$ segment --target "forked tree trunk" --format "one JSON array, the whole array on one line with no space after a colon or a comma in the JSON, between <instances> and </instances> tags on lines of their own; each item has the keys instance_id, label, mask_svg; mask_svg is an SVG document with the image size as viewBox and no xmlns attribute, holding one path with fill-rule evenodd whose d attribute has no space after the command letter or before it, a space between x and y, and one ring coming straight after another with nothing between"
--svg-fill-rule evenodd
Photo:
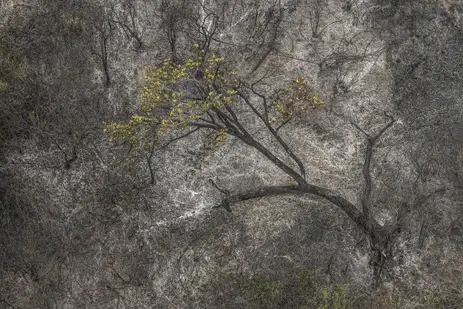
<instances>
[{"instance_id":1,"label":"forked tree trunk","mask_svg":"<svg viewBox=\"0 0 463 309\"><path fill-rule=\"evenodd\" d=\"M215 207L224 207L227 211L231 211L230 206L237 202L261 197L292 194L313 195L323 198L338 207L354 222L362 229L368 238L371 252L370 259L370 264L373 268L374 282L375 287L379 284L385 264L392 256L392 245L400 230L400 220L393 226L384 226L378 223L372 216L370 198L372 187L372 178L370 174L370 166L374 145L379 138L395 121L392 117L386 114L390 121L378 134L371 136L354 124L366 136L367 144L363 172L365 187L361 196L361 204L359 208L332 190L309 183L306 179L305 172L301 161L289 148L269 122L267 114L258 111L244 94L240 93L241 98L262 121L295 163L301 168L299 172L280 159L271 151L254 138L240 122L237 115L229 106L224 105L230 116L219 110L215 110L218 116L224 119L224 123L228 130L228 133L237 137L246 144L256 149L297 183L297 185L279 186L271 186L255 188L242 193L231 194L226 190L219 190L227 196ZM266 103L266 98L253 91L257 95ZM217 124L202 124L209 128Z\"/></svg>"}]
</instances>

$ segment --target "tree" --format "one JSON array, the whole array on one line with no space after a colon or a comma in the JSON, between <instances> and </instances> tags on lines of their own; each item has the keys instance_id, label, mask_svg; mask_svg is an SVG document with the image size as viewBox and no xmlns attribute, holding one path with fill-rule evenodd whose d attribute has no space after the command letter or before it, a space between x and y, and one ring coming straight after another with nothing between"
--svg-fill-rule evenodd
<instances>
[{"instance_id":1,"label":"tree","mask_svg":"<svg viewBox=\"0 0 463 309\"><path fill-rule=\"evenodd\" d=\"M177 59L178 55L177 56L178 51L177 51L179 36L183 26L184 20L188 19L188 3L189 2L185 1L174 2L162 0L160 6L160 16L161 22L160 27L164 32L167 38L168 43L171 56L174 61Z\"/></svg>"},{"instance_id":2,"label":"tree","mask_svg":"<svg viewBox=\"0 0 463 309\"><path fill-rule=\"evenodd\" d=\"M109 87L111 85L110 62L111 55L110 54L110 50L111 39L114 33L115 27L111 13L112 13L103 6L93 6L94 11L92 16L93 20L91 23L91 28L94 33L96 33L95 38L95 46L92 47L92 53L95 57L98 62L100 62L105 76L104 81L105 86Z\"/></svg>"},{"instance_id":3,"label":"tree","mask_svg":"<svg viewBox=\"0 0 463 309\"><path fill-rule=\"evenodd\" d=\"M143 46L143 42L142 35L139 24L138 16L139 14L136 1L134 0L124 0L117 4L121 5L119 9L116 4L112 3L110 4L112 13L114 15L111 21L122 29L128 40L136 40L136 49L141 50Z\"/></svg>"},{"instance_id":4,"label":"tree","mask_svg":"<svg viewBox=\"0 0 463 309\"><path fill-rule=\"evenodd\" d=\"M252 188L244 192L231 192L218 186L214 181L210 180L211 184L225 196L216 207L222 207L231 213L231 207L238 202L262 197L282 195L309 195L321 197L338 207L368 236L370 247L373 253L371 257L375 278L379 278L385 262L391 255L392 243L400 231L402 222L407 212L407 204L403 205L396 222L389 225L382 225L372 216L370 201L371 185L370 164L374 147L383 134L394 124L394 118L387 114L388 122L379 132L373 135L366 132L358 126L354 124L366 137L366 147L363 174L365 185L359 207L355 205L329 188L319 186L307 179L304 164L278 132L300 113L310 107L314 108L323 102L305 79L300 77L293 80L285 87L270 94L262 93L256 89L256 85L250 85L238 78L236 72L230 70L224 58L217 56L213 52L199 49L199 45L194 45L192 58L178 65L168 58L157 69L147 70L139 114L132 117L129 121L108 123L105 130L116 140L128 142L135 150L150 147L156 143L159 150L177 140L185 138L201 130L207 131L213 148L226 141L229 136L236 138L259 152L293 180L295 184L283 184L275 186L264 186ZM261 143L245 124L248 113L258 119L265 129L286 153L289 160L281 159L275 151ZM163 144L158 141L171 137Z\"/></svg>"}]
</instances>

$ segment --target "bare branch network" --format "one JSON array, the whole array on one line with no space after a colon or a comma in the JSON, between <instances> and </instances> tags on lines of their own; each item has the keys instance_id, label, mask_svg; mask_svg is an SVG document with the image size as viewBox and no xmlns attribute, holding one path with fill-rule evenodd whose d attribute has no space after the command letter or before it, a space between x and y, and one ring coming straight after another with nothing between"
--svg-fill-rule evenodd
<instances>
[{"instance_id":1,"label":"bare branch network","mask_svg":"<svg viewBox=\"0 0 463 309\"><path fill-rule=\"evenodd\" d=\"M384 264L390 253L392 243L400 230L398 223L394 226L383 226L372 216L370 198L372 187L370 168L374 146L379 139L395 122L393 117L386 114L389 121L378 133L371 135L354 123L355 127L366 136L366 146L363 173L365 185L361 198L361 203L358 207L331 189L318 186L306 178L306 167L280 134L280 129L305 110L324 103L304 78L298 76L281 89L269 94L258 91L255 85L250 85L238 78L238 73L232 70L223 58L211 51L202 49L196 44L192 47L191 58L182 63L175 59L168 59L155 69L147 68L139 115L132 116L129 121L107 123L106 130L114 140L128 142L135 150L148 147L152 151L160 150L201 130L206 131L211 139L212 151L227 140L227 136L234 136L247 145L257 150L284 173L293 179L296 184L258 187L239 193L232 193L220 187L211 179L210 183L225 196L215 208L222 207L230 212L233 205L239 202L263 197L285 195L311 195L323 198L341 209L368 237L373 254L372 261L375 271L375 276L379 278ZM273 150L261 143L246 125L245 111L258 119L263 127L287 154L291 162L284 162ZM172 136L167 142L158 143L159 138L165 140L165 136ZM157 145L153 150L151 145ZM175 132L182 133L175 136Z\"/></svg>"}]
</instances>

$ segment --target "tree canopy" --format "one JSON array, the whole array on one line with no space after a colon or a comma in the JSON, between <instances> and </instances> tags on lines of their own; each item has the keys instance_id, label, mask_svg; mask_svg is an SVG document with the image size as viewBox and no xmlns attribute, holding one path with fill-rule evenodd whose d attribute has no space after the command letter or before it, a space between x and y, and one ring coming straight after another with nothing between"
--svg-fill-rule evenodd
<instances>
[{"instance_id":1,"label":"tree canopy","mask_svg":"<svg viewBox=\"0 0 463 309\"><path fill-rule=\"evenodd\" d=\"M107 123L105 130L116 141L128 143L135 152L141 149L155 150L163 148L173 142L186 137L200 130L207 130L212 141L212 150L227 140L227 136L231 135L257 150L296 183L273 186L260 186L248 189L244 192L233 193L219 187L211 178L210 182L225 196L217 207L222 207L231 212L231 205L238 202L262 197L280 195L314 195L325 199L338 207L367 234L370 241L370 247L373 252L372 261L375 277L379 279L385 260L390 255L391 243L400 231L402 216L390 226L380 225L371 214L371 204L370 200L371 186L370 163L374 145L387 129L393 125L395 119L386 113L390 121L375 135L370 135L355 124L353 125L366 136L367 146L363 171L365 187L358 207L331 189L322 187L313 183L313 179L307 179L304 165L278 131L304 110L324 103L306 79L302 77L293 78L288 84L270 93L262 93L256 89L256 83L250 84L238 77L231 64L226 63L225 59L208 50L202 50L196 43L192 49L191 58L181 63L168 58L156 68L147 68L139 112L126 121ZM275 150L263 144L250 129L246 117L249 113L255 118L259 119L265 129L285 152L289 158L282 158L276 154ZM299 168L293 169L294 163Z\"/></svg>"},{"instance_id":2,"label":"tree canopy","mask_svg":"<svg viewBox=\"0 0 463 309\"><path fill-rule=\"evenodd\" d=\"M108 122L105 129L115 141L126 141L136 150L142 148L150 148L157 144L159 134L167 135L190 128L194 131L201 129L211 130L211 135L215 146L227 140L227 135L242 137L248 134L246 130L239 120L239 112L244 109L249 109L260 118L270 131L276 132L303 110L323 103L304 77L296 77L285 87L276 91L269 96L265 96L257 92L252 85L247 84L224 58L219 56L213 52L200 49L198 44L193 44L191 56L188 60L180 63L167 59L155 68L147 67L138 113L125 122ZM261 101L258 106L256 99Z\"/></svg>"}]
</instances>

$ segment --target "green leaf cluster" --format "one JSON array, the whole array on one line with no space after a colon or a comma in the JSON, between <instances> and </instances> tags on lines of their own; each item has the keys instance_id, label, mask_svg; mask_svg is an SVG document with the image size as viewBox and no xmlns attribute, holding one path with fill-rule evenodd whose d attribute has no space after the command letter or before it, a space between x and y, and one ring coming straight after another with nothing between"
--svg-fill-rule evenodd
<instances>
[{"instance_id":1,"label":"green leaf cluster","mask_svg":"<svg viewBox=\"0 0 463 309\"><path fill-rule=\"evenodd\" d=\"M140 147L154 144L159 134L167 134L171 131L197 125L222 110L237 102L242 102L240 88L244 83L237 78L237 72L226 62L224 58L210 51L201 50L198 45L194 43L190 58L182 62L176 62L171 59L166 59L156 67L146 67L139 112L128 121L106 123L105 131L109 133L113 140L129 142L133 147ZM291 119L295 114L308 108L323 103L304 78L298 77L285 88L276 92L274 96L269 97L269 115L272 122L276 123ZM218 125L208 127L217 132L209 134L212 140L210 148L214 150L219 144L227 141L227 130Z\"/></svg>"},{"instance_id":2,"label":"green leaf cluster","mask_svg":"<svg viewBox=\"0 0 463 309\"><path fill-rule=\"evenodd\" d=\"M349 296L348 285L342 284L343 285L338 285L334 287L328 287L322 288L320 293L321 295L321 299L323 303L318 309L352 309L352 302Z\"/></svg>"},{"instance_id":3,"label":"green leaf cluster","mask_svg":"<svg viewBox=\"0 0 463 309\"><path fill-rule=\"evenodd\" d=\"M292 80L287 87L279 90L276 94L273 100L274 109L278 113L273 122L284 121L293 118L297 114L305 110L309 107L315 108L318 105L324 104L324 101L320 100L317 94L309 84L308 81L301 77L297 77L296 79Z\"/></svg>"},{"instance_id":4,"label":"green leaf cluster","mask_svg":"<svg viewBox=\"0 0 463 309\"><path fill-rule=\"evenodd\" d=\"M158 125L155 119L138 115L134 115L136 116L132 116L130 120L126 122L106 122L105 125L104 132L108 133L113 140L121 142L122 141L128 142L134 149L135 151L144 146L143 148L149 148L156 140L156 134L155 129Z\"/></svg>"},{"instance_id":5,"label":"green leaf cluster","mask_svg":"<svg viewBox=\"0 0 463 309\"><path fill-rule=\"evenodd\" d=\"M257 276L242 283L241 290L241 295L257 303L262 304L273 299L280 291L281 287L280 283L272 280L266 279L262 277Z\"/></svg>"},{"instance_id":6,"label":"green leaf cluster","mask_svg":"<svg viewBox=\"0 0 463 309\"><path fill-rule=\"evenodd\" d=\"M10 85L6 82L2 81L0 81L0 92L6 92L8 90L9 86Z\"/></svg>"},{"instance_id":7,"label":"green leaf cluster","mask_svg":"<svg viewBox=\"0 0 463 309\"><path fill-rule=\"evenodd\" d=\"M234 87L238 81L234 76L237 72L231 72L227 75L227 70L223 69L225 59L209 52L201 50L196 43L193 47L192 57L181 63L175 63L170 59L166 59L157 68L147 67L145 71L144 84L141 95L141 103L139 113L128 121L106 123L105 129L115 141L128 140L134 146L140 145L139 133L143 131L145 133L150 132L154 133L155 129L163 133L167 133L171 130L185 128L199 119L210 110L220 108L234 101L237 93ZM226 142L226 131L221 131L213 138L217 142ZM141 130L147 126L151 128L148 130Z\"/></svg>"}]
</instances>

